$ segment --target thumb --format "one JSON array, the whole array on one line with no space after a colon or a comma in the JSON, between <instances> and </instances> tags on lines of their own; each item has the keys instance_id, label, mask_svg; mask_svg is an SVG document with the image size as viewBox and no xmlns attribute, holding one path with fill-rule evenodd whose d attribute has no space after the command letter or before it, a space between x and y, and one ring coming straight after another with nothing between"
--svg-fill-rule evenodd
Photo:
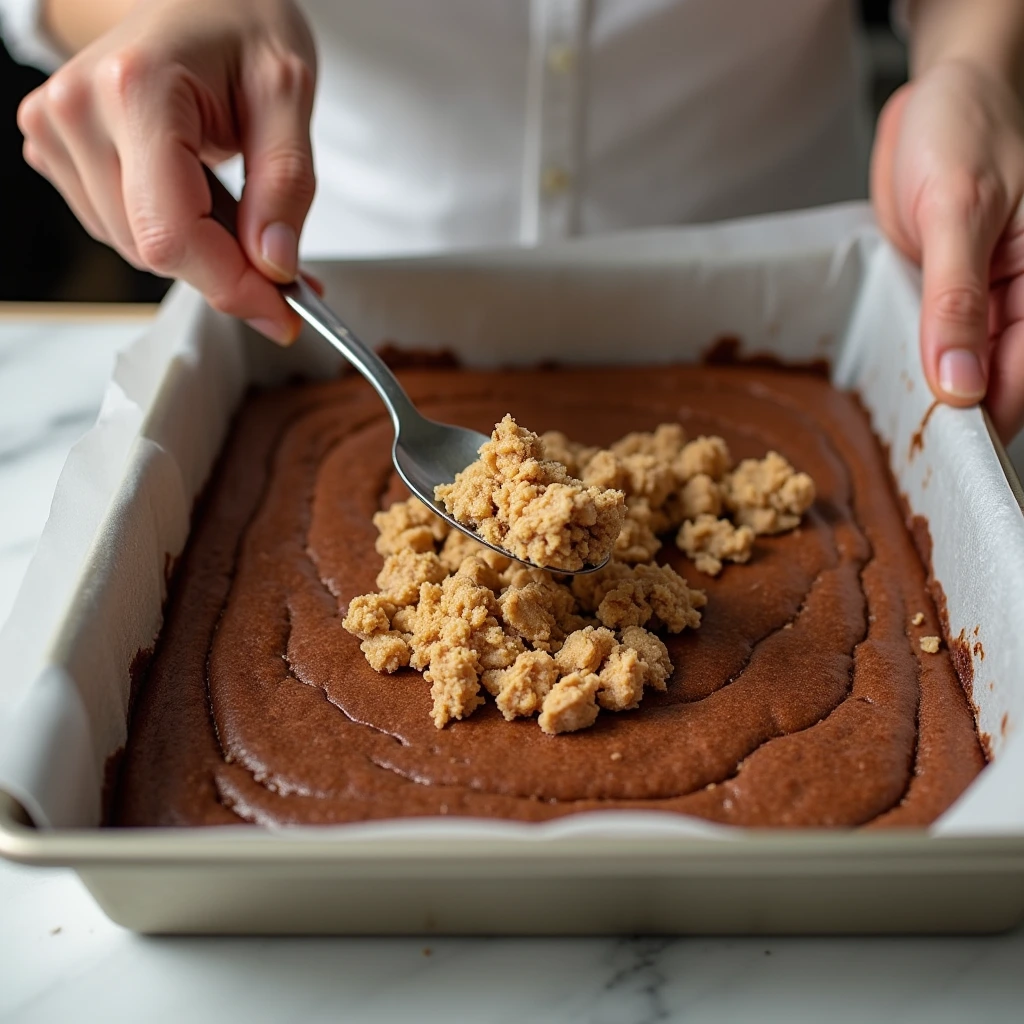
<instances>
[{"instance_id":1,"label":"thumb","mask_svg":"<svg viewBox=\"0 0 1024 1024\"><path fill-rule=\"evenodd\" d=\"M249 116L243 119L242 141L246 179L239 207L239 236L250 261L273 281L284 283L294 280L298 271L298 241L316 188L309 128L312 109L313 86L312 73L306 65L296 60L269 76L273 84L269 90L265 80L257 86L258 95L248 97Z\"/></svg>"},{"instance_id":2,"label":"thumb","mask_svg":"<svg viewBox=\"0 0 1024 1024\"><path fill-rule=\"evenodd\" d=\"M918 223L921 244L923 279L921 326L921 350L925 372L933 391L939 399L960 406L973 405L983 398L987 390L989 367L989 288L991 259L1000 229L990 211L974 197L968 202L948 197L921 206Z\"/></svg>"}]
</instances>

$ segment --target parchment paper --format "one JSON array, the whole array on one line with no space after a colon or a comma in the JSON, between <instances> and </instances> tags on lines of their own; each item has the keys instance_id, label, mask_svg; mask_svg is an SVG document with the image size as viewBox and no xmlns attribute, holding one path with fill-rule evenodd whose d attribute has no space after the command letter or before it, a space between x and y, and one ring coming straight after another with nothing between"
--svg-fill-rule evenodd
<instances>
[{"instance_id":1,"label":"parchment paper","mask_svg":"<svg viewBox=\"0 0 1024 1024\"><path fill-rule=\"evenodd\" d=\"M1024 714L1024 521L979 411L937 408L927 420L920 453L909 450L932 402L917 357L918 284L916 274L879 238L863 205L846 205L818 211L751 219L718 226L649 231L509 252L319 266L332 302L366 341L451 349L470 365L532 364L538 361L648 363L694 359L722 335L742 339L745 352L772 352L785 359L829 358L837 385L859 391L913 512L927 518L934 544L933 566L948 598L951 634L977 640L972 695L995 761L933 829L940 833L1023 832L1024 826L1024 736L1016 728ZM205 306L199 296L180 284L173 289L152 329L119 359L97 425L71 452L56 491L49 520L0 643L0 787L17 798L40 827L95 827L100 821L104 764L124 742L131 666L138 651L151 648L160 626L167 560L183 550L195 497L201 490L247 384L337 373L340 359L312 336L283 352ZM486 832L537 838L575 832L743 837L743 832L685 818L605 813L540 826L431 820L339 827L334 834L415 835Z\"/></svg>"}]
</instances>

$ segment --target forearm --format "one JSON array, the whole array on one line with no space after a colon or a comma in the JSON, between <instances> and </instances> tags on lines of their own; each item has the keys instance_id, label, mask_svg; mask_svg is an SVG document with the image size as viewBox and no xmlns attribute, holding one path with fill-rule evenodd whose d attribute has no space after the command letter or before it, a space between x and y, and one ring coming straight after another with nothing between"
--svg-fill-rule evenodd
<instances>
[{"instance_id":1,"label":"forearm","mask_svg":"<svg viewBox=\"0 0 1024 1024\"><path fill-rule=\"evenodd\" d=\"M44 0L43 19L45 27L52 41L70 57L117 24L139 0L57 0Z\"/></svg>"},{"instance_id":2,"label":"forearm","mask_svg":"<svg viewBox=\"0 0 1024 1024\"><path fill-rule=\"evenodd\" d=\"M910 0L910 60L912 76L917 77L938 63L950 60L961 60L980 65L1012 84L1019 90L1024 90L1024 4L1019 0Z\"/></svg>"}]
</instances>

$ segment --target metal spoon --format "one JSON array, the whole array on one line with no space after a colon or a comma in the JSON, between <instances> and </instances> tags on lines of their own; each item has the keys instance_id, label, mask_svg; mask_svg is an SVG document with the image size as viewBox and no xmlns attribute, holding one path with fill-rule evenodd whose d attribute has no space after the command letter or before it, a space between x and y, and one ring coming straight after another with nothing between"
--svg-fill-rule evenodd
<instances>
[{"instance_id":1,"label":"metal spoon","mask_svg":"<svg viewBox=\"0 0 1024 1024\"><path fill-rule=\"evenodd\" d=\"M464 428L435 422L420 414L391 370L371 348L359 339L300 276L291 284L279 286L286 303L332 345L362 374L378 393L391 416L395 430L392 459L397 472L412 494L453 527L499 554L537 568L548 569L517 557L510 552L485 540L469 527L455 519L434 496L436 484L452 483L456 475L476 460L480 446L490 440L489 436ZM204 168L211 194L211 217L237 238L237 202L211 170ZM574 571L559 568L550 570L562 575L580 575L596 571L608 563L607 557L603 562Z\"/></svg>"}]
</instances>

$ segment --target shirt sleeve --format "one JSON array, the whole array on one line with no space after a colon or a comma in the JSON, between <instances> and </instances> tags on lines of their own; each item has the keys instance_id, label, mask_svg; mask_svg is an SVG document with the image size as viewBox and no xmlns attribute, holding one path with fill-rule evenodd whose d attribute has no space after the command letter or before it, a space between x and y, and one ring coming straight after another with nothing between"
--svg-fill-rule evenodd
<instances>
[{"instance_id":1,"label":"shirt sleeve","mask_svg":"<svg viewBox=\"0 0 1024 1024\"><path fill-rule=\"evenodd\" d=\"M66 58L48 37L43 25L42 10L43 0L0 0L0 31L10 54L19 63L33 65L47 72L52 72L64 62Z\"/></svg>"}]
</instances>

